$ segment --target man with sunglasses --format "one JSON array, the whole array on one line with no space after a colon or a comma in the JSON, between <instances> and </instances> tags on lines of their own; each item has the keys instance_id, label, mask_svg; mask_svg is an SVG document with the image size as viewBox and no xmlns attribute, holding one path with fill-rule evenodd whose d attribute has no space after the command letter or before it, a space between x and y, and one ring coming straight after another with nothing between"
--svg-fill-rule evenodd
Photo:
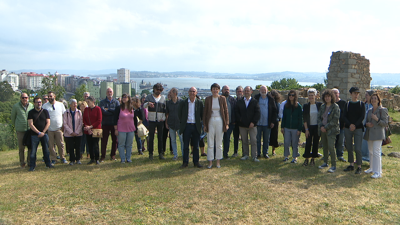
<instances>
[{"instance_id":1,"label":"man with sunglasses","mask_svg":"<svg viewBox=\"0 0 400 225\"><path fill-rule=\"evenodd\" d=\"M43 153L43 158L45 162L47 168L51 168L55 167L51 164L49 156L49 138L47 132L49 128L51 123L49 113L46 109L42 109L42 101L40 97L34 97L34 109L30 110L28 114L28 123L31 130L32 151L30 155L30 167L29 171L34 171L36 166L36 158L37 148L40 141Z\"/></svg>"},{"instance_id":2,"label":"man with sunglasses","mask_svg":"<svg viewBox=\"0 0 400 225\"><path fill-rule=\"evenodd\" d=\"M43 95L42 99L42 103L43 105L47 103L48 101L49 103L48 96L46 93L45 95Z\"/></svg>"},{"instance_id":3,"label":"man with sunglasses","mask_svg":"<svg viewBox=\"0 0 400 225\"><path fill-rule=\"evenodd\" d=\"M66 110L64 104L60 102L56 101L56 96L54 92L50 91L49 90L48 95L49 102L43 105L43 109L45 109L48 111L50 118L50 126L48 130L49 148L52 164L56 164L57 156L54 144L56 144L58 149L59 156L62 163L67 164L68 163L64 156L64 143L62 127L63 127L63 115Z\"/></svg>"},{"instance_id":4,"label":"man with sunglasses","mask_svg":"<svg viewBox=\"0 0 400 225\"><path fill-rule=\"evenodd\" d=\"M13 105L11 113L11 121L16 131L18 143L20 164L21 168L25 168L26 163L25 162L25 157L24 155L25 151L25 147L23 144L23 138L25 134L25 133L28 129L28 124L27 120L29 111L33 109L34 107L32 103L29 103L29 98L27 94L26 93L22 93L20 97L20 101L17 103ZM30 155L31 149L28 148L27 161L27 162L29 166L30 159Z\"/></svg>"},{"instance_id":5,"label":"man with sunglasses","mask_svg":"<svg viewBox=\"0 0 400 225\"><path fill-rule=\"evenodd\" d=\"M153 94L146 97L145 102L143 106L144 108L148 108L149 132L149 142L148 146L149 154L149 159L151 160L153 159L154 145L155 130L157 129L158 147L159 159L164 159L163 140L163 136L164 122L166 118L165 116L166 108L166 101L165 97L161 94L163 90L163 87L161 83L158 83L153 86Z\"/></svg>"}]
</instances>

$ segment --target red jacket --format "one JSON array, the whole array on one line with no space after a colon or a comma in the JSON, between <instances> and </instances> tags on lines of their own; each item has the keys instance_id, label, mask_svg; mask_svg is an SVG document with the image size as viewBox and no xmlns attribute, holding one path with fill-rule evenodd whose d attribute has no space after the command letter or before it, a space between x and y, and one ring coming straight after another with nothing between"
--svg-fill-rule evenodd
<instances>
[{"instance_id":1,"label":"red jacket","mask_svg":"<svg viewBox=\"0 0 400 225\"><path fill-rule=\"evenodd\" d=\"M93 126L93 129L101 129L102 115L101 109L98 105L93 108L88 107L84 110L83 121L84 126ZM85 134L90 134L86 131L84 131Z\"/></svg>"}]
</instances>

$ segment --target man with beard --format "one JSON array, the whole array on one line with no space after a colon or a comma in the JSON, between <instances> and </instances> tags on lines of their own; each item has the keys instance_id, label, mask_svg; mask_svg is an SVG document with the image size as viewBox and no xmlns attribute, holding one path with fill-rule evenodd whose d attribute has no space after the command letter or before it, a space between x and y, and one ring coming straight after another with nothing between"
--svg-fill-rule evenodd
<instances>
[{"instance_id":1,"label":"man with beard","mask_svg":"<svg viewBox=\"0 0 400 225\"><path fill-rule=\"evenodd\" d=\"M229 159L228 154L229 153L230 141L231 134L235 127L235 111L234 111L236 104L236 99L235 99L231 96L230 95L230 89L228 85L226 85L222 87L222 94L226 99L228 112L229 118L229 129L224 133L223 138L223 158L228 159ZM236 151L237 153L237 149L235 149Z\"/></svg>"}]
</instances>

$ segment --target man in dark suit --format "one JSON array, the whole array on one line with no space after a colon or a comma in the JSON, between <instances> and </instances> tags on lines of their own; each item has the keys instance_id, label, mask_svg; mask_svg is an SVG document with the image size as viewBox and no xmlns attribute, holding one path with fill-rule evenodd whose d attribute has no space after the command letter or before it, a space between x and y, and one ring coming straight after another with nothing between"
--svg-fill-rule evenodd
<instances>
[{"instance_id":1,"label":"man in dark suit","mask_svg":"<svg viewBox=\"0 0 400 225\"><path fill-rule=\"evenodd\" d=\"M203 166L199 162L199 143L201 131L202 126L201 121L203 117L203 102L196 98L197 93L197 89L195 87L191 87L188 92L189 98L180 102L178 114L180 119L180 126L179 133L184 135L183 136L184 147L183 152L183 163L181 168L187 168L189 161L189 150L190 140L192 140L193 146L193 162L195 167L201 168Z\"/></svg>"},{"instance_id":2,"label":"man in dark suit","mask_svg":"<svg viewBox=\"0 0 400 225\"><path fill-rule=\"evenodd\" d=\"M257 132L257 124L260 118L260 108L257 100L251 97L253 91L250 86L246 86L244 90L244 98L238 100L236 106L235 111L236 115L235 115L237 123L238 123L241 137L242 137L242 145L243 155L242 160L247 160L249 157L249 149L248 136L250 133L251 151L251 155L254 162L260 162L257 158L257 138L256 140Z\"/></svg>"}]
</instances>

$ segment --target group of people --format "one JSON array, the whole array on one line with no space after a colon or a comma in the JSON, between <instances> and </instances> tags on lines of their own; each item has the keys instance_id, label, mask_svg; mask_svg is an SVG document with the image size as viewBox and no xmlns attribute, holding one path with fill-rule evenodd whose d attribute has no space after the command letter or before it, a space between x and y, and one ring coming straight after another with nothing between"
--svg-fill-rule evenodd
<instances>
[{"instance_id":1,"label":"group of people","mask_svg":"<svg viewBox=\"0 0 400 225\"><path fill-rule=\"evenodd\" d=\"M85 92L84 101L70 100L68 109L61 102L57 102L55 93L49 92L46 96L34 98L33 103L29 103L27 94L22 92L20 101L13 106L11 117L17 133L19 148L20 165L24 168L26 164L24 154L25 147L23 141L26 132L31 135L31 145L28 149L27 162L31 171L35 171L37 146L41 142L43 153L43 159L47 167L52 168L59 157L62 163L67 163L64 151L64 138L70 158L69 165L80 164L85 147L90 158L89 164L98 164L105 160L107 144L110 134L112 139L110 159L114 161L117 148L122 163L131 162L132 146L135 137L139 154L143 154L145 139L140 138L137 133L137 128L142 122L149 130L148 143L149 159L153 160L155 135L157 134L159 159L164 159L166 138L169 132L171 149L174 161L178 159L177 137L179 137L183 161L181 168L188 167L190 154L192 154L194 166L201 168L199 161L199 146L206 132L208 146L207 155L203 150L202 155L207 156L208 163L207 168L211 169L215 160L216 167L221 168L221 159L228 158L231 136L233 132L234 146L232 157L238 156L239 133L242 139L242 160L252 159L256 163L261 156L269 159L269 145L273 156L278 145L279 120L281 123L281 131L284 137L284 162L289 161L290 147L292 147L292 163L296 163L299 156L298 145L301 132L305 132L306 142L303 166L315 166L315 158L319 157L318 146L322 141L324 162L319 168L328 168L328 158L331 157L331 166L327 172L336 172L336 159L346 162L343 156L344 142L348 151L348 159L350 164L344 171L356 170L356 175L361 173L362 160L370 160L370 168L364 172L373 173L372 178L378 178L382 176L381 153L381 146L388 120L388 110L382 107L379 96L371 90L366 92L366 103L358 100L359 90L356 86L349 89L352 98L349 102L339 99L339 89L327 89L321 95L322 103L316 101L317 91L312 88L308 89L308 102L302 106L298 101L298 93L294 90L289 91L287 99L280 104L280 95L275 89L268 93L268 88L263 85L259 88L259 94L253 96L253 89L249 86L236 88L236 97L230 96L230 88L226 85L222 87L215 83L211 85L211 96L207 97L204 102L197 96L197 90L194 86L189 89L187 101L179 98L177 88L171 88L166 99L162 94L163 86L158 83L153 86L153 93L142 97L132 97L124 93L119 101L113 97L112 87L107 89L106 96L97 107L94 98ZM355 151L357 168L355 168L353 151ZM189 155L189 145L193 149ZM100 152L99 139L102 139ZM369 154L364 153L367 148ZM55 150L57 146L58 156Z\"/></svg>"}]
</instances>

